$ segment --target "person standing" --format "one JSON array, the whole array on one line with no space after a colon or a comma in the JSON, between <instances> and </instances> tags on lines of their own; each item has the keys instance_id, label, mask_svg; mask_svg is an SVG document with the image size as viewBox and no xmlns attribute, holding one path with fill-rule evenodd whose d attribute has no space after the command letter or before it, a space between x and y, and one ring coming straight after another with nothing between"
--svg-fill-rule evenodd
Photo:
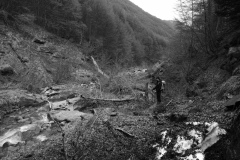
<instances>
[{"instance_id":1,"label":"person standing","mask_svg":"<svg viewBox=\"0 0 240 160\"><path fill-rule=\"evenodd\" d=\"M158 77L157 79L156 77L156 86L152 89L155 90L156 90L157 102L157 103L161 103L161 93L164 89L164 84L165 86L166 82L162 80Z\"/></svg>"}]
</instances>

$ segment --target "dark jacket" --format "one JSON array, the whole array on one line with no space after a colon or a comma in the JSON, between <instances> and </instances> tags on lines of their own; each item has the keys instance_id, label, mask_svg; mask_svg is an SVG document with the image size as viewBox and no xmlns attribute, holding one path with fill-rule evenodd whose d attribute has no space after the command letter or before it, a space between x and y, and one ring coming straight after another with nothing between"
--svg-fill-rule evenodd
<instances>
[{"instance_id":1,"label":"dark jacket","mask_svg":"<svg viewBox=\"0 0 240 160\"><path fill-rule=\"evenodd\" d=\"M152 89L154 90L158 91L157 92L162 90L162 80L158 80L160 81L157 81L157 83L155 87Z\"/></svg>"}]
</instances>

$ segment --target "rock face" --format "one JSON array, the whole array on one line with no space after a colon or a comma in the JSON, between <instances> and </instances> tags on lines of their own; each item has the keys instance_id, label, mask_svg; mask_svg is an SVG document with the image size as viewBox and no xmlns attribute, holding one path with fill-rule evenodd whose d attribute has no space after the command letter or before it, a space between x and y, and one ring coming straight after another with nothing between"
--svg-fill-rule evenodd
<instances>
[{"instance_id":1,"label":"rock face","mask_svg":"<svg viewBox=\"0 0 240 160\"><path fill-rule=\"evenodd\" d=\"M58 82L59 83L70 79L67 75L74 77L76 76L71 74L75 72L75 71L84 67L75 65L76 64L82 64L87 66L90 65L80 60L84 57L81 53L80 50L77 46L67 44L64 40L56 38L56 41L49 40L48 37L51 37L52 35L39 28L32 28L28 26L21 26L22 31L31 37L38 37L33 40L31 40L24 34L11 31L6 26L0 26L0 31L5 30L0 36L0 88L7 88L5 86L13 85L9 87L11 87L15 85L19 85L26 90L30 84L35 89L46 87ZM8 76L14 76L15 77L5 77Z\"/></svg>"},{"instance_id":2,"label":"rock face","mask_svg":"<svg viewBox=\"0 0 240 160\"><path fill-rule=\"evenodd\" d=\"M1 65L0 68L0 74L3 76L10 76L14 74L14 69L8 64L4 64L6 65Z\"/></svg>"}]
</instances>

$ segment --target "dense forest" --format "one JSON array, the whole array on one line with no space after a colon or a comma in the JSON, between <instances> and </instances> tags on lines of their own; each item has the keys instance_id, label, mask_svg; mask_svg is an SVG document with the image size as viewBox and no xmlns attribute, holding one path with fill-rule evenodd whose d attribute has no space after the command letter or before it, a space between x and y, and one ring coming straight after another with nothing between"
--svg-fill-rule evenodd
<instances>
[{"instance_id":1,"label":"dense forest","mask_svg":"<svg viewBox=\"0 0 240 160\"><path fill-rule=\"evenodd\" d=\"M166 47L170 37L174 34L174 29L162 20L156 18L145 12L127 0L118 1L120 0L74 0L70 1L66 0L26 0L22 1L10 0L4 0L0 2L1 10L1 18L7 23L11 23L11 20L19 21L22 19L28 19L28 23L35 23L56 34L64 38L69 39L78 44L82 47L84 53L89 56L92 55L97 59L108 65L117 64L121 66L138 65L144 61L148 63L156 62L156 58L160 57ZM21 14L21 18L17 16Z\"/></svg>"}]
</instances>

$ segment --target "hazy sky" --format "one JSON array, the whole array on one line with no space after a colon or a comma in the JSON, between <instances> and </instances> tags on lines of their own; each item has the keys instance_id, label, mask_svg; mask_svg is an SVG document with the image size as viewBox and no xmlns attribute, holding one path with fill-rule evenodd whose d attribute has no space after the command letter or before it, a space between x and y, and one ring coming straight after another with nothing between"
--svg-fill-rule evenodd
<instances>
[{"instance_id":1,"label":"hazy sky","mask_svg":"<svg viewBox=\"0 0 240 160\"><path fill-rule=\"evenodd\" d=\"M172 20L176 17L176 13L174 9L176 5L177 1L178 0L129 0L131 1L138 6L147 12L163 20Z\"/></svg>"}]
</instances>

